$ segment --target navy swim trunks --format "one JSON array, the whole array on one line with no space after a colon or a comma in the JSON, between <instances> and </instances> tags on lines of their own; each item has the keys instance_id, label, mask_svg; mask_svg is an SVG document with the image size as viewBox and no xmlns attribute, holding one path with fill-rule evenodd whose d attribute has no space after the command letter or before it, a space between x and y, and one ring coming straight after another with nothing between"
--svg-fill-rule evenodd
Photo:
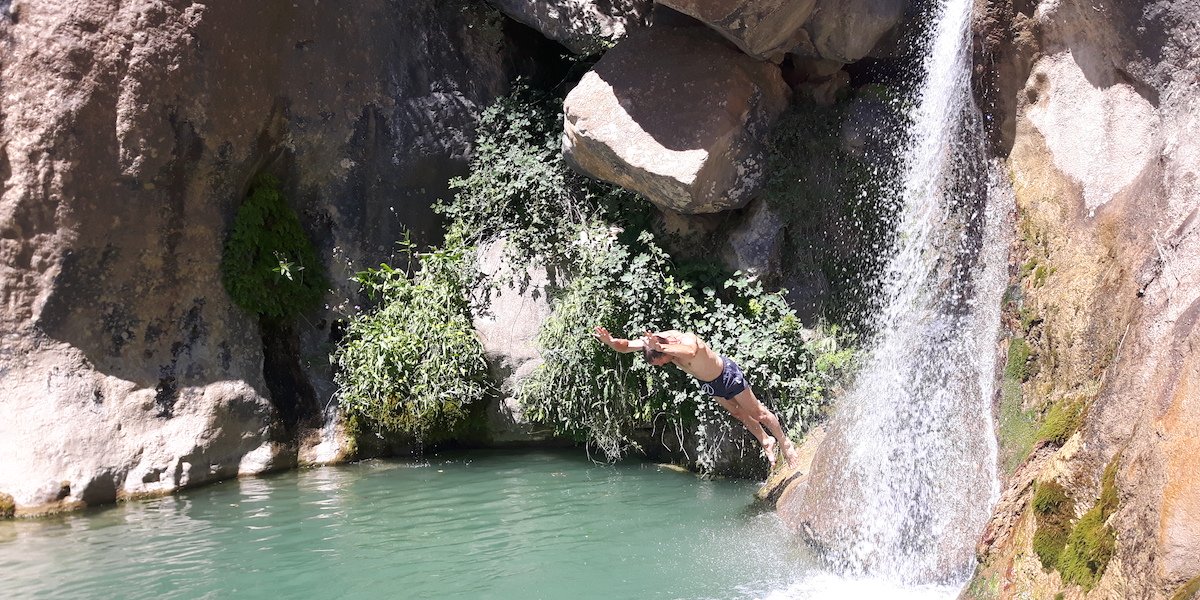
<instances>
[{"instance_id":1,"label":"navy swim trunks","mask_svg":"<svg viewBox=\"0 0 1200 600\"><path fill-rule=\"evenodd\" d=\"M744 379L744 375L740 367L732 360L726 357L721 357L723 364L722 372L717 379L707 382L701 382L701 391L706 394L723 398L730 399L745 390L747 386Z\"/></svg>"}]
</instances>

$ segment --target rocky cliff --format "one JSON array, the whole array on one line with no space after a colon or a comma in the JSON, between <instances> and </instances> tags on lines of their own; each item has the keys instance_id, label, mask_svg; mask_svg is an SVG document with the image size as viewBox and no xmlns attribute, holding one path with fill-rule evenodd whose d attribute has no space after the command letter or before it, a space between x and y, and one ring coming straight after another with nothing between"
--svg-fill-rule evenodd
<instances>
[{"instance_id":1,"label":"rocky cliff","mask_svg":"<svg viewBox=\"0 0 1200 600\"><path fill-rule=\"evenodd\" d=\"M337 303L354 301L347 274L386 258L403 229L433 240L438 227L429 207L464 164L477 111L507 89L511 77L538 48L521 46L498 12L479 2L371 1L349 7L334 2L197 3L171 0L49 1L0 1L0 284L0 378L0 492L13 496L18 514L165 492L213 479L305 462L334 460L340 450L327 431L298 436L281 417L319 429L331 395L327 360ZM270 332L232 303L222 287L218 263L229 225L253 176L269 171L287 182L284 190L321 255L334 287L327 309L303 316L296 328Z\"/></svg>"},{"instance_id":2,"label":"rocky cliff","mask_svg":"<svg viewBox=\"0 0 1200 600\"><path fill-rule=\"evenodd\" d=\"M1197 328L1200 304L1200 146L1194 134L1200 129L1200 4L1190 0L1126 3L1109 0L1037 2L988 0L977 3L976 34L977 95L989 120L993 153L1005 160L1017 198L1018 243L1013 252L1004 397L999 400L1001 449L1011 460L1006 489L978 549L981 566L965 596L985 598L1189 598L1200 575L1200 395L1200 332Z\"/></svg>"}]
</instances>

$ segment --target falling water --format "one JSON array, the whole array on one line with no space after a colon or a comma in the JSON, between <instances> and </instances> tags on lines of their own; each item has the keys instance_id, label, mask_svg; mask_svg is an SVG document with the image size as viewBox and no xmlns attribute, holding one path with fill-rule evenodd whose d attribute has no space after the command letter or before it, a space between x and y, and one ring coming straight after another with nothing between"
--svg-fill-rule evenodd
<instances>
[{"instance_id":1,"label":"falling water","mask_svg":"<svg viewBox=\"0 0 1200 600\"><path fill-rule=\"evenodd\" d=\"M897 235L881 285L883 299L873 319L876 333L861 373L841 405L810 475L810 483L796 511L808 536L825 549L830 564L841 574L915 584L960 582L970 573L974 545L998 493L990 402L992 396L1000 297L1005 279L1007 241L1003 240L1009 201L990 180L983 154L980 120L970 94L969 24L971 0L940 0L925 42L924 81L911 111L895 201L900 207Z\"/></svg>"}]
</instances>

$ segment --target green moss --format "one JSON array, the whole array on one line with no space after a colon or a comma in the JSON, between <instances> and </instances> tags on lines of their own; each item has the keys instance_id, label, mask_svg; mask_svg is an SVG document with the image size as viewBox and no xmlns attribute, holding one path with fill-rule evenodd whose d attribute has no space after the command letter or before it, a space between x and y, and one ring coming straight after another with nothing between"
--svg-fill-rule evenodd
<instances>
[{"instance_id":1,"label":"green moss","mask_svg":"<svg viewBox=\"0 0 1200 600\"><path fill-rule=\"evenodd\" d=\"M279 189L279 181L267 174L256 179L247 197L239 209L223 252L221 268L223 284L230 296L240 307L254 314L281 320L293 317L318 305L327 287L316 253L296 214L288 205Z\"/></svg>"},{"instance_id":2,"label":"green moss","mask_svg":"<svg viewBox=\"0 0 1200 600\"><path fill-rule=\"evenodd\" d=\"M1064 592L1059 592L1055 594L1054 599L1055 600L1064 600L1065 596Z\"/></svg>"},{"instance_id":3,"label":"green moss","mask_svg":"<svg viewBox=\"0 0 1200 600\"><path fill-rule=\"evenodd\" d=\"M1002 385L1002 392L999 410L999 419L998 436L1000 448L1000 464L1005 474L1012 474L1030 452L1037 442L1038 425L1033 411L1022 410L1022 394L1019 382L1005 380Z\"/></svg>"},{"instance_id":4,"label":"green moss","mask_svg":"<svg viewBox=\"0 0 1200 600\"><path fill-rule=\"evenodd\" d=\"M1032 501L1032 506L1036 513L1040 515L1063 514L1065 508L1070 508L1070 500L1062 486L1054 481L1039 483L1036 488Z\"/></svg>"},{"instance_id":5,"label":"green moss","mask_svg":"<svg viewBox=\"0 0 1200 600\"><path fill-rule=\"evenodd\" d=\"M1171 596L1171 600L1194 600L1200 592L1200 575L1192 579L1185 584Z\"/></svg>"},{"instance_id":6,"label":"green moss","mask_svg":"<svg viewBox=\"0 0 1200 600\"><path fill-rule=\"evenodd\" d=\"M15 513L15 501L12 496L4 493L0 493L0 519L8 519L13 517Z\"/></svg>"},{"instance_id":7,"label":"green moss","mask_svg":"<svg viewBox=\"0 0 1200 600\"><path fill-rule=\"evenodd\" d=\"M1058 564L1062 551L1068 543L1070 529L1069 520L1073 515L1074 505L1059 483L1051 481L1039 483L1035 491L1031 504L1034 511L1037 525L1033 540L1033 548L1044 568L1053 568Z\"/></svg>"},{"instance_id":8,"label":"green moss","mask_svg":"<svg viewBox=\"0 0 1200 600\"><path fill-rule=\"evenodd\" d=\"M1105 524L1119 506L1115 480L1119 456L1114 458L1104 471L1099 499L1091 509L1083 515L1068 536L1067 543L1058 560L1058 569L1066 581L1080 585L1089 591L1102 576L1115 551L1116 545L1116 534L1112 527Z\"/></svg>"},{"instance_id":9,"label":"green moss","mask_svg":"<svg viewBox=\"0 0 1200 600\"><path fill-rule=\"evenodd\" d=\"M1039 323L1043 320L1035 311L1029 308L1021 307L1018 312L1020 320L1022 332L1027 334L1033 326Z\"/></svg>"},{"instance_id":10,"label":"green moss","mask_svg":"<svg viewBox=\"0 0 1200 600\"><path fill-rule=\"evenodd\" d=\"M1037 437L1039 441L1045 441L1060 446L1076 432L1082 423L1086 403L1080 398L1068 398L1056 402L1051 408L1038 432Z\"/></svg>"},{"instance_id":11,"label":"green moss","mask_svg":"<svg viewBox=\"0 0 1200 600\"><path fill-rule=\"evenodd\" d=\"M1029 369L1028 365L1031 352L1030 347L1023 337L1010 340L1007 360L1005 370L1005 379L1022 382L1028 379L1029 373Z\"/></svg>"},{"instance_id":12,"label":"green moss","mask_svg":"<svg viewBox=\"0 0 1200 600\"><path fill-rule=\"evenodd\" d=\"M1051 271L1046 265L1040 264L1033 270L1033 285L1037 288L1043 287Z\"/></svg>"}]
</instances>

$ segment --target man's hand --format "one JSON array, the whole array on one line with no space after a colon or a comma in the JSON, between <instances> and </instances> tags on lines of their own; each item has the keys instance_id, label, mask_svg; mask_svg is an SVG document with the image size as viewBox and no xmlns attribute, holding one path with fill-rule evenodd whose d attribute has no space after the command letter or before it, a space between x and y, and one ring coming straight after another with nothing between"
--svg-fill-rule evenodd
<instances>
[{"instance_id":1,"label":"man's hand","mask_svg":"<svg viewBox=\"0 0 1200 600\"><path fill-rule=\"evenodd\" d=\"M606 328L598 326L595 327L592 335L600 342L619 352L625 352L629 350L629 340L614 338Z\"/></svg>"}]
</instances>

